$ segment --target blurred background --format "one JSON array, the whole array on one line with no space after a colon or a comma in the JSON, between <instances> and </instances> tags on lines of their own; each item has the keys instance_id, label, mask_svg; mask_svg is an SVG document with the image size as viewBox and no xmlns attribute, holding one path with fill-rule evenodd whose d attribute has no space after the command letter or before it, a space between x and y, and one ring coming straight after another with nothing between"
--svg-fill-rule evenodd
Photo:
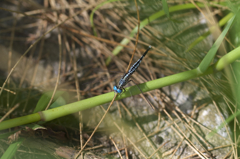
<instances>
[{"instance_id":1,"label":"blurred background","mask_svg":"<svg viewBox=\"0 0 240 159\"><path fill-rule=\"evenodd\" d=\"M231 17L239 2L230 2L222 0L205 0L199 1L174 0L170 1L160 0L123 1L111 0L63 0L59 1L49 0L9 0L0 2L0 81L1 85L6 82L5 90L0 94L0 117L5 115L14 108L13 112L8 115L7 119L18 117L31 114L42 96L47 92L56 89L65 93L54 103L56 107L109 92L113 91L113 86L117 84L121 76L125 73L135 46L135 42L138 42L132 64L138 60L150 44L152 48L144 59L132 78L137 84L193 69L199 65ZM216 73L148 92L144 96L161 112L155 113L142 96L138 95L115 102L95 134L85 148L81 157L88 158L212 158L233 158L237 156L237 135L235 129L238 125L237 118L210 137L206 137L209 133L216 129L232 114L236 111L235 98L237 94L231 85L232 78L237 76L234 72L234 67L230 67L224 71ZM1 132L0 154L4 154L12 144L20 139L25 139L13 154L14 158L74 158L104 114L108 104L106 104L48 122L38 122L35 129L28 125L7 130ZM239 45L237 23L235 22L221 46L213 63ZM136 39L138 22L142 22L138 39ZM133 82L126 86L134 85Z\"/></svg>"}]
</instances>

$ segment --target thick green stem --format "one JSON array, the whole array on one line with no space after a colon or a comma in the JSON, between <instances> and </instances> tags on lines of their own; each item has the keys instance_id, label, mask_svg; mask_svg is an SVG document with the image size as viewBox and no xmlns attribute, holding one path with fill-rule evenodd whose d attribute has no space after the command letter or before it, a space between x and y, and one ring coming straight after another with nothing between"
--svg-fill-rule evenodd
<instances>
[{"instance_id":1,"label":"thick green stem","mask_svg":"<svg viewBox=\"0 0 240 159\"><path fill-rule=\"evenodd\" d=\"M108 103L112 100L114 96L114 92L107 93L97 96L76 102L72 103L59 107L51 109L37 113L25 116L4 121L0 123L0 130L22 125L42 120L45 121L50 121L54 119L74 113L100 105ZM238 47L221 58L218 62L213 65L209 66L207 70L203 73L201 73L196 69L172 75L162 78L154 80L138 85L140 89L144 92L146 92L176 83L177 83L209 74L211 74L217 71L221 71L226 66L240 58L240 47ZM141 93L137 86L134 86L126 88L126 92L121 95L117 96L116 100L119 100L128 97L132 95L136 95Z\"/></svg>"}]
</instances>

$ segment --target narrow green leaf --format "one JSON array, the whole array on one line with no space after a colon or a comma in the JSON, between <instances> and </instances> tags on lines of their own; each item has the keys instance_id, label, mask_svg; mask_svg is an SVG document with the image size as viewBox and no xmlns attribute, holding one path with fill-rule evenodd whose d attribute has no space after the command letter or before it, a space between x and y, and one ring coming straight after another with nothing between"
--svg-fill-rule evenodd
<instances>
[{"instance_id":1,"label":"narrow green leaf","mask_svg":"<svg viewBox=\"0 0 240 159\"><path fill-rule=\"evenodd\" d=\"M20 139L16 142L11 144L2 156L1 159L11 159L15 154L17 150L21 145L24 140L23 138L21 139Z\"/></svg>"},{"instance_id":2,"label":"narrow green leaf","mask_svg":"<svg viewBox=\"0 0 240 159\"><path fill-rule=\"evenodd\" d=\"M35 109L33 112L34 113L36 113L45 109L47 106L53 94L53 91L49 91L49 92L44 93L39 100ZM63 91L56 91L55 95L53 99L53 101L54 101L65 92Z\"/></svg>"},{"instance_id":3,"label":"narrow green leaf","mask_svg":"<svg viewBox=\"0 0 240 159\"><path fill-rule=\"evenodd\" d=\"M162 0L163 9L168 18L170 17L169 12L168 3L167 5L167 0Z\"/></svg>"},{"instance_id":4,"label":"narrow green leaf","mask_svg":"<svg viewBox=\"0 0 240 159\"><path fill-rule=\"evenodd\" d=\"M205 72L210 65L218 49L226 35L234 20L236 16L236 13L229 21L224 29L220 35L206 55L200 64L197 69L200 72L198 73L202 73Z\"/></svg>"},{"instance_id":5,"label":"narrow green leaf","mask_svg":"<svg viewBox=\"0 0 240 159\"><path fill-rule=\"evenodd\" d=\"M58 106L66 105L67 104L65 99L61 96L57 98L55 102L52 103L54 104L51 104L50 108L52 109L53 108L60 107Z\"/></svg>"}]
</instances>

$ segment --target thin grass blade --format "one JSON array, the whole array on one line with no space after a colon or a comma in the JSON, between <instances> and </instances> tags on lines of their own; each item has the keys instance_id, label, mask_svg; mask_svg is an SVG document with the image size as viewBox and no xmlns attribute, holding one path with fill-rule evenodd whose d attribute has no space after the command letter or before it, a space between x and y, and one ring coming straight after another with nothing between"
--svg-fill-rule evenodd
<instances>
[{"instance_id":1,"label":"thin grass blade","mask_svg":"<svg viewBox=\"0 0 240 159\"><path fill-rule=\"evenodd\" d=\"M201 73L205 72L210 65L212 61L215 56L217 51L226 35L232 24L236 16L236 13L229 21L224 29L220 35L211 48L200 64L197 69L199 72L200 73Z\"/></svg>"},{"instance_id":2,"label":"thin grass blade","mask_svg":"<svg viewBox=\"0 0 240 159\"><path fill-rule=\"evenodd\" d=\"M21 145L24 140L25 139L19 139L18 141L11 144L2 156L1 159L9 159L13 158L16 152Z\"/></svg>"}]
</instances>

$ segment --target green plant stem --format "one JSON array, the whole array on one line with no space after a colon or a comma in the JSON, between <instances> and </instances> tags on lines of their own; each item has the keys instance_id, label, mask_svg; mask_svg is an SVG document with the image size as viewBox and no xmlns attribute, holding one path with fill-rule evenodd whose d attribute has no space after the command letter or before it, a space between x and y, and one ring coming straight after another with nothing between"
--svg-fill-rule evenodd
<instances>
[{"instance_id":1,"label":"green plant stem","mask_svg":"<svg viewBox=\"0 0 240 159\"><path fill-rule=\"evenodd\" d=\"M40 112L25 116L4 121L0 123L0 130L1 130L34 122L41 121L39 120L46 121L50 121L54 119L74 113L100 105L108 103L112 100L114 96L114 92L107 93L97 96L72 103L59 107ZM138 85L142 92L146 92L166 86L185 81L202 76L215 73L216 71L220 71L228 65L240 58L240 46L225 55L214 64L208 67L208 69L203 73L201 73L196 69L191 70L154 80ZM134 86L126 88L126 92L122 94L117 96L116 100L119 100L128 97L132 95L136 95L141 93L137 87L138 86Z\"/></svg>"}]
</instances>

